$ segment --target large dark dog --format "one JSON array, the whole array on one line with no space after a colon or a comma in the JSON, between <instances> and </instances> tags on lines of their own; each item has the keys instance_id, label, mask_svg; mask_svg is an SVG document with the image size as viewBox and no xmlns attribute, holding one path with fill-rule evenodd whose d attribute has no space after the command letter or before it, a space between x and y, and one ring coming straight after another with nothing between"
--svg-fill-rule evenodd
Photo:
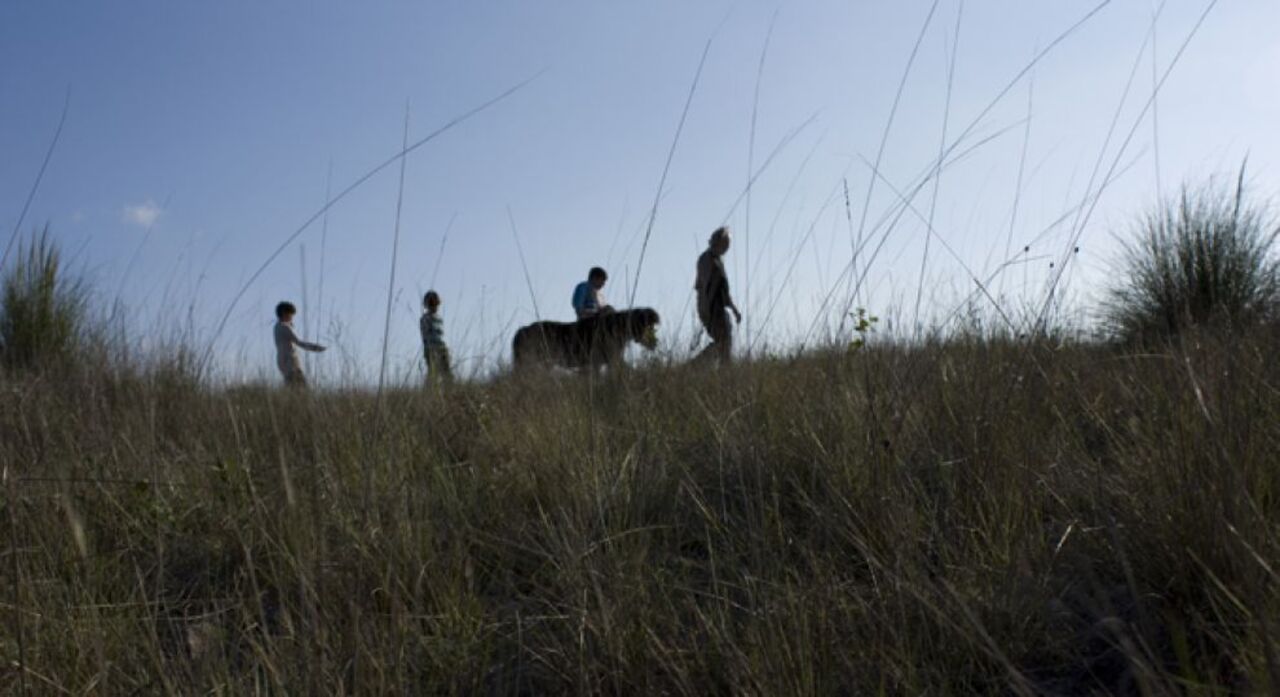
<instances>
[{"instance_id":1,"label":"large dark dog","mask_svg":"<svg viewBox=\"0 0 1280 697\"><path fill-rule=\"evenodd\" d=\"M608 313L571 323L543 321L524 326L517 331L512 343L514 366L519 369L535 366L561 366L571 368L598 368L602 366L619 364L628 342L635 341L650 350L656 347L656 326L659 322L659 314L648 307Z\"/></svg>"}]
</instances>

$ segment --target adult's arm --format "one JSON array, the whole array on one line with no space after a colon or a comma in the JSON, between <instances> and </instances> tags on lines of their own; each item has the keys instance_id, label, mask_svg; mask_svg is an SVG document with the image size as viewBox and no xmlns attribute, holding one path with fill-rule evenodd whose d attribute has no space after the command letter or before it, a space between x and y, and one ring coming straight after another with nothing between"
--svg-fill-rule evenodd
<instances>
[{"instance_id":1,"label":"adult's arm","mask_svg":"<svg viewBox=\"0 0 1280 697\"><path fill-rule=\"evenodd\" d=\"M736 305L731 295L727 275L722 263L716 263L713 268L712 278L710 282L712 295L712 297L718 296L724 307L732 311L737 321L741 322L741 313L739 309Z\"/></svg>"},{"instance_id":2,"label":"adult's arm","mask_svg":"<svg viewBox=\"0 0 1280 697\"><path fill-rule=\"evenodd\" d=\"M726 271L721 263L714 263L711 268L710 276L708 282L708 292L713 299L718 301L727 308L735 308L730 292Z\"/></svg>"}]
</instances>

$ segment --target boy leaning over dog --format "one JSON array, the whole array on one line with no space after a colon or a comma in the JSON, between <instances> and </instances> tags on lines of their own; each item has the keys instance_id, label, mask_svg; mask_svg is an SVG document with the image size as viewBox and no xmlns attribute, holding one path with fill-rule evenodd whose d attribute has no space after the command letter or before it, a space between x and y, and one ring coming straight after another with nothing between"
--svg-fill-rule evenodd
<instances>
[{"instance_id":1,"label":"boy leaning over dog","mask_svg":"<svg viewBox=\"0 0 1280 697\"><path fill-rule=\"evenodd\" d=\"M572 298L572 303L576 319L581 320L595 317L601 314L612 312L613 308L605 303L602 290L608 279L606 271L600 267L592 267L589 272L587 280L579 283L574 290Z\"/></svg>"}]
</instances>

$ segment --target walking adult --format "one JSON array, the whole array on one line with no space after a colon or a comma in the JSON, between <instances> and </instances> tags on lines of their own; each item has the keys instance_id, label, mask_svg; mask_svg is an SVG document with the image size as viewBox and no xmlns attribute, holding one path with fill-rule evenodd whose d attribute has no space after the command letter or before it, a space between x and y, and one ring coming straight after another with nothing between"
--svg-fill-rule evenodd
<instances>
[{"instance_id":1,"label":"walking adult","mask_svg":"<svg viewBox=\"0 0 1280 697\"><path fill-rule=\"evenodd\" d=\"M741 313L735 304L730 293L729 284L722 257L730 248L730 234L727 227L720 227L711 234L707 249L698 257L695 287L697 294L697 308L699 318L712 342L696 357L696 361L712 360L725 365L731 360L733 328L729 320L729 311L733 314L735 322L741 323Z\"/></svg>"}]
</instances>

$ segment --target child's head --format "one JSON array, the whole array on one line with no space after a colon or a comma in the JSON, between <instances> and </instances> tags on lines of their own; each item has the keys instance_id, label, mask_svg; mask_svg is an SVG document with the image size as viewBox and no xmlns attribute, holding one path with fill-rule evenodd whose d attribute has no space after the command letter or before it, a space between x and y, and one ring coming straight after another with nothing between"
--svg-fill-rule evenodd
<instances>
[{"instance_id":1,"label":"child's head","mask_svg":"<svg viewBox=\"0 0 1280 697\"><path fill-rule=\"evenodd\" d=\"M423 302L424 307L430 312L434 312L439 308L441 301L439 294L435 290L430 290L424 295Z\"/></svg>"},{"instance_id":2,"label":"child's head","mask_svg":"<svg viewBox=\"0 0 1280 697\"><path fill-rule=\"evenodd\" d=\"M278 320L285 322L291 321L296 312L296 307L291 303L287 301L282 301L276 305L275 312Z\"/></svg>"},{"instance_id":3,"label":"child's head","mask_svg":"<svg viewBox=\"0 0 1280 697\"><path fill-rule=\"evenodd\" d=\"M603 288L608 278L606 271L600 267L594 267L590 269L588 276L588 280L594 288L598 289Z\"/></svg>"}]
</instances>

